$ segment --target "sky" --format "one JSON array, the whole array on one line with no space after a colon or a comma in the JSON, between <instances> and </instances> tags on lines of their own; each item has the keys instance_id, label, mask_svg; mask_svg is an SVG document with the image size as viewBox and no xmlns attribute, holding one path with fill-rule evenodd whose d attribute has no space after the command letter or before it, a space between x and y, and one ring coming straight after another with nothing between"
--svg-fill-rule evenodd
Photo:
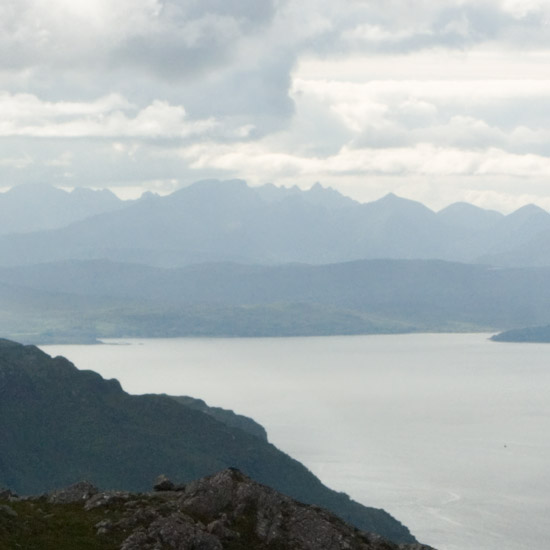
<instances>
[{"instance_id":1,"label":"sky","mask_svg":"<svg viewBox=\"0 0 550 550\"><path fill-rule=\"evenodd\" d=\"M361 201L375 200L390 192L421 202L437 210L459 200L508 213L529 202L550 210L550 1L541 0L149 0L1 0L0 11L0 188L27 183L47 183L66 188L80 187L110 188L122 197L134 197L146 190L164 194L203 178L240 178L255 186L267 183L309 189L316 181Z\"/></svg>"}]
</instances>

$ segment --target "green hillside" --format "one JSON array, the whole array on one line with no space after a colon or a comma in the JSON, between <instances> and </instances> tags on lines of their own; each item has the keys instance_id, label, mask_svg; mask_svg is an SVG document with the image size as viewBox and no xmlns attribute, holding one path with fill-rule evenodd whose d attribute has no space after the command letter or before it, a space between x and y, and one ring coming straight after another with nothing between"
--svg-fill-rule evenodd
<instances>
[{"instance_id":1,"label":"green hillside","mask_svg":"<svg viewBox=\"0 0 550 550\"><path fill-rule=\"evenodd\" d=\"M124 392L116 380L105 381L97 373L79 370L63 357L51 358L34 346L25 346L6 340L0 340L0 431L2 438L0 449L0 484L22 494L34 494L58 488L85 479L103 488L142 491L150 487L152 481L160 472L183 483L228 467L237 467L251 477L303 502L316 504L331 510L361 529L376 532L396 541L413 541L408 530L384 511L365 507L326 487L302 465L283 453L263 439L218 421L210 415L188 407L167 396L133 396Z\"/></svg>"}]
</instances>

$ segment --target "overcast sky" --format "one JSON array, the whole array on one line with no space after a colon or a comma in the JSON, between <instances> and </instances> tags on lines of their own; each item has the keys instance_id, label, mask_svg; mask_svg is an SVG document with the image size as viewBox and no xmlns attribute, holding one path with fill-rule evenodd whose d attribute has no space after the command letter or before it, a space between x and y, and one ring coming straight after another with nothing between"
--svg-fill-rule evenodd
<instances>
[{"instance_id":1,"label":"overcast sky","mask_svg":"<svg viewBox=\"0 0 550 550\"><path fill-rule=\"evenodd\" d=\"M365 202L391 192L420 201L435 209L460 200L508 212L530 201L550 210L550 2L544 0L215 0L2 0L0 7L0 188L27 182L44 182L66 187L108 187L128 197L146 189L164 193L205 177L242 178L253 184L297 185L306 189L317 181Z\"/></svg>"}]
</instances>

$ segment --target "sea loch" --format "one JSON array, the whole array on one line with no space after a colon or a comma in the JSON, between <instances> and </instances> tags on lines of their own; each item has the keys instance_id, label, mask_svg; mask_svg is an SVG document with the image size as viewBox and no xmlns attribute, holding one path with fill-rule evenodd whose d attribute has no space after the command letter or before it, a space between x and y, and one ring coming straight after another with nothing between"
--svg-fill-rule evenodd
<instances>
[{"instance_id":1,"label":"sea loch","mask_svg":"<svg viewBox=\"0 0 550 550\"><path fill-rule=\"evenodd\" d=\"M368 505L384 508L408 526L418 539L442 550L544 548L550 539L550 527L547 520L550 509L550 371L550 346L531 344L499 344L489 341L487 334L423 334L415 335L262 339L189 339L111 340L100 346L41 346L49 355L65 355L81 369L93 369L108 378L116 377L130 393L165 393L201 397L209 403L251 416L266 427L272 443L307 465L324 483Z\"/></svg>"}]
</instances>

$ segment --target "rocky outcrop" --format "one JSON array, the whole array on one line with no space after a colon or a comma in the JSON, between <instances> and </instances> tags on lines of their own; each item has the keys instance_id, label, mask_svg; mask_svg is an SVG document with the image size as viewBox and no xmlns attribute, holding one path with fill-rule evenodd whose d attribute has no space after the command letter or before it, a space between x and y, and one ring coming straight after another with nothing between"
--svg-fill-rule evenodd
<instances>
[{"instance_id":1,"label":"rocky outcrop","mask_svg":"<svg viewBox=\"0 0 550 550\"><path fill-rule=\"evenodd\" d=\"M10 518L14 518L19 517L17 513L11 506L2 504L0 506L0 516L8 517Z\"/></svg>"},{"instance_id":2,"label":"rocky outcrop","mask_svg":"<svg viewBox=\"0 0 550 550\"><path fill-rule=\"evenodd\" d=\"M90 483L86 481L82 481L72 485L64 489L53 491L48 496L48 501L52 503L61 504L65 504L86 501L98 493L98 489Z\"/></svg>"},{"instance_id":3,"label":"rocky outcrop","mask_svg":"<svg viewBox=\"0 0 550 550\"><path fill-rule=\"evenodd\" d=\"M28 525L34 521L28 515L37 511L45 500L50 506L49 514L40 518L43 523L50 516L60 525L59 516L69 510L68 505L77 506L91 525L92 539L86 541L86 548L118 548L125 550L320 550L429 550L429 546L392 543L378 535L360 531L323 509L316 506L302 504L272 489L253 481L236 469L226 469L214 475L185 485L176 485L164 476L155 482L155 491L148 493L103 492L84 482L42 497L20 500L19 504L31 506L20 514L10 505L0 503L0 513L14 526L18 521ZM36 547L49 548L36 539ZM17 546L18 538L8 540ZM65 539L70 548L70 539Z\"/></svg>"},{"instance_id":4,"label":"rocky outcrop","mask_svg":"<svg viewBox=\"0 0 550 550\"><path fill-rule=\"evenodd\" d=\"M8 489L4 489L0 487L0 500L7 500L13 497L17 497L17 494L13 493L12 491Z\"/></svg>"}]
</instances>

